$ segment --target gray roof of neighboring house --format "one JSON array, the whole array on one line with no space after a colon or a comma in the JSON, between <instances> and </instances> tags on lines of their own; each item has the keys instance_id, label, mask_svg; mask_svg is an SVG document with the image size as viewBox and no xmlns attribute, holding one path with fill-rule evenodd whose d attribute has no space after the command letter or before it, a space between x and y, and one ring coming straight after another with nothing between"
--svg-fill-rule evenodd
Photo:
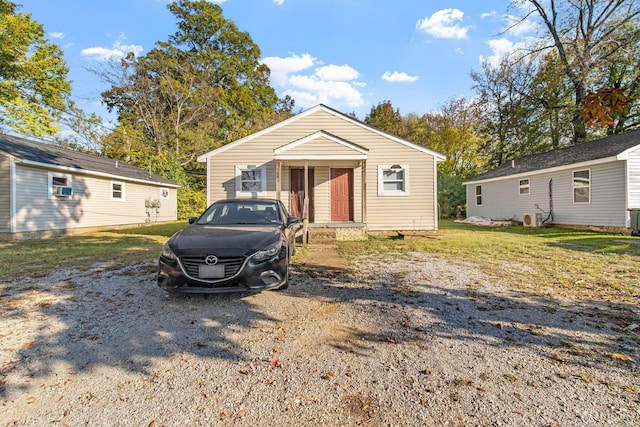
<instances>
[{"instance_id":1,"label":"gray roof of neighboring house","mask_svg":"<svg viewBox=\"0 0 640 427\"><path fill-rule=\"evenodd\" d=\"M49 165L53 168L57 167L68 168L81 171L106 174L146 182L171 186L179 186L176 182L151 173L122 161L76 151L55 145L38 142L23 138L4 134L0 134L0 152L4 152L23 161Z\"/></svg>"},{"instance_id":2,"label":"gray roof of neighboring house","mask_svg":"<svg viewBox=\"0 0 640 427\"><path fill-rule=\"evenodd\" d=\"M503 177L585 162L614 157L636 146L640 146L640 129L622 133L591 141L538 154L530 155L515 159L496 168L475 177L466 182L472 182Z\"/></svg>"}]
</instances>

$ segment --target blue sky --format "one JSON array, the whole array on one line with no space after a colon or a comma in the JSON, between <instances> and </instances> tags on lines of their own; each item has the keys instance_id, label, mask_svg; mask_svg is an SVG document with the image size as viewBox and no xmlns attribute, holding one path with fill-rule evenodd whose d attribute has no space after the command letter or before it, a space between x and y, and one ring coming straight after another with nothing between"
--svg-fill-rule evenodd
<instances>
[{"instance_id":1,"label":"blue sky","mask_svg":"<svg viewBox=\"0 0 640 427\"><path fill-rule=\"evenodd\" d=\"M233 20L239 29L248 33L261 50L263 61L272 69L271 82L279 96L290 95L296 102L296 111L322 103L345 113L354 112L361 119L378 103L388 100L403 114L435 111L448 100L462 96L473 96L470 70L481 70L482 61L494 61L534 34L535 26L529 21L505 33L517 12L510 4L510 0L452 0L227 0L219 2L227 19ZM31 13L33 18L43 25L48 38L63 48L73 86L73 99L86 111L103 114L106 110L100 106L100 92L109 88L85 68L97 66L106 59L120 57L130 50L143 55L158 41L166 41L176 28L176 19L166 8L167 0L14 0L22 6L21 12Z\"/></svg>"}]
</instances>

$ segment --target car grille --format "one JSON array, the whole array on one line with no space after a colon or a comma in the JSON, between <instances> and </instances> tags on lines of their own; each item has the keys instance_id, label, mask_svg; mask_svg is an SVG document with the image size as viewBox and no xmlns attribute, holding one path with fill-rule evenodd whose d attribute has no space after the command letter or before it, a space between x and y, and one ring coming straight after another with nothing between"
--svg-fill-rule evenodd
<instances>
[{"instance_id":1,"label":"car grille","mask_svg":"<svg viewBox=\"0 0 640 427\"><path fill-rule=\"evenodd\" d=\"M223 265L225 273L223 278L215 280L223 280L235 276L243 265L245 258L241 257L239 258L218 258L218 265ZM206 265L204 256L193 257L181 257L180 260L182 266L188 276L198 279L200 279L199 274L199 265Z\"/></svg>"}]
</instances>

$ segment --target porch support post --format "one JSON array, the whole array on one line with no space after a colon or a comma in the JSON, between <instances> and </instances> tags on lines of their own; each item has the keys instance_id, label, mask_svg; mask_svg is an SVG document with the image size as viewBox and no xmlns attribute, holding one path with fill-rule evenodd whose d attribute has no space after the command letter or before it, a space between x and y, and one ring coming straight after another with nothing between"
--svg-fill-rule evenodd
<instances>
[{"instance_id":1,"label":"porch support post","mask_svg":"<svg viewBox=\"0 0 640 427\"><path fill-rule=\"evenodd\" d=\"M281 171L282 161L280 160L276 160L276 199L281 200Z\"/></svg>"},{"instance_id":2,"label":"porch support post","mask_svg":"<svg viewBox=\"0 0 640 427\"><path fill-rule=\"evenodd\" d=\"M361 208L362 212L362 222L366 224L367 220L367 196L366 198L367 193L366 189L367 185L366 166L366 159L361 161L361 196L362 204Z\"/></svg>"},{"instance_id":3,"label":"porch support post","mask_svg":"<svg viewBox=\"0 0 640 427\"><path fill-rule=\"evenodd\" d=\"M305 159L304 164L304 192L303 215L303 244L307 245L308 241L308 235L309 215L309 193L308 170L308 161L309 160Z\"/></svg>"}]
</instances>

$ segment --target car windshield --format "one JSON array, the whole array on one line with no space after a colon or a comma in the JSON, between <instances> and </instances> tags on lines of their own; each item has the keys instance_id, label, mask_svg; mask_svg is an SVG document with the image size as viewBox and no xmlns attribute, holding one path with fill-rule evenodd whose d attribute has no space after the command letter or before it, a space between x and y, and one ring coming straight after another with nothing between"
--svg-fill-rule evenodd
<instances>
[{"instance_id":1,"label":"car windshield","mask_svg":"<svg viewBox=\"0 0 640 427\"><path fill-rule=\"evenodd\" d=\"M209 207L196 223L202 225L223 225L246 224L269 224L274 225L281 224L282 220L280 214L277 203L273 202L265 202L255 201L241 202L236 201L232 202L223 202L215 203Z\"/></svg>"}]
</instances>

